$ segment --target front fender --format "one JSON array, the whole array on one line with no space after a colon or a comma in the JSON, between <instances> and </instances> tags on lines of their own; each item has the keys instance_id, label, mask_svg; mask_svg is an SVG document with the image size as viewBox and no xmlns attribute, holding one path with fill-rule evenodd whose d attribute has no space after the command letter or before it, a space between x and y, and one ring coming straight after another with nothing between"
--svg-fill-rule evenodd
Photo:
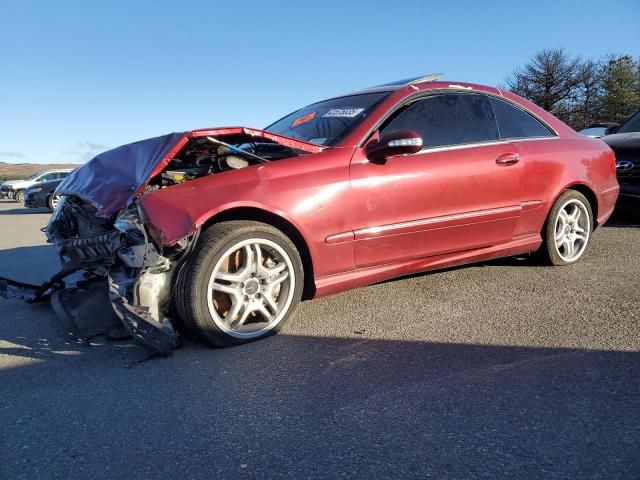
<instances>
[{"instance_id":1,"label":"front fender","mask_svg":"<svg viewBox=\"0 0 640 480\"><path fill-rule=\"evenodd\" d=\"M145 223L149 228L156 241L162 246L170 246L191 233L217 215L233 209L246 208L263 211L281 218L296 228L311 249L305 230L284 208L279 208L272 203L275 199L267 182L260 178L260 167L256 167L257 176L239 174L244 172L230 172L226 174L219 174L220 178L208 177L148 193L139 200L139 204L142 209ZM246 173L251 174L250 168Z\"/></svg>"}]
</instances>

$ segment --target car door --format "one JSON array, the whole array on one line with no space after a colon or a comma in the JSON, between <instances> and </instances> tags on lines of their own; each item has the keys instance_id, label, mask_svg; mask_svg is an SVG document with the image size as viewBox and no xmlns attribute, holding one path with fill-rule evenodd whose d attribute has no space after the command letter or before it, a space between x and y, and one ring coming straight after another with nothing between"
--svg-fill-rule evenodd
<instances>
[{"instance_id":1,"label":"car door","mask_svg":"<svg viewBox=\"0 0 640 480\"><path fill-rule=\"evenodd\" d=\"M382 136L393 131L410 130L418 132L423 138L423 149L415 154L390 157L383 164L367 161L364 147L356 150L350 168L352 195L355 263L359 267L368 266L480 248L507 242L512 239L520 215L522 165L516 147L508 142L501 142L493 109L486 94L446 93L431 95L411 101L388 120L374 135Z\"/></svg>"}]
</instances>

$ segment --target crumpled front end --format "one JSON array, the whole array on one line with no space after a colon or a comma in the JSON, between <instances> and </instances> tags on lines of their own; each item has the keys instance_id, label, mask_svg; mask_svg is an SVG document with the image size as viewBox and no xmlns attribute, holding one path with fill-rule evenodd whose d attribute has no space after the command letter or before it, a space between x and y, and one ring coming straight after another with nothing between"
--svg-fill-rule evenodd
<instances>
[{"instance_id":1,"label":"crumpled front end","mask_svg":"<svg viewBox=\"0 0 640 480\"><path fill-rule=\"evenodd\" d=\"M53 308L72 334L85 340L94 335L117 329L112 322L127 332L110 332L112 338L132 337L154 353L166 355L179 345L179 337L172 318L172 288L198 237L200 226L186 215L174 215L185 220L172 223L170 232L155 228L145 220L142 207L145 197L162 198L164 190L179 189L186 184L222 174L227 178L243 178L231 172L242 170L256 176L260 166L271 161L322 151L325 147L258 130L241 127L228 127L165 135L122 146L100 154L69 175L55 191L62 196L44 231L48 239L57 249L62 265L61 270L40 287L0 278L0 294L34 302L50 297ZM182 208L178 201L172 208L174 214Z\"/></svg>"},{"instance_id":2,"label":"crumpled front end","mask_svg":"<svg viewBox=\"0 0 640 480\"><path fill-rule=\"evenodd\" d=\"M97 281L108 282L108 297L111 307L130 336L154 353L166 355L179 345L179 336L170 318L172 280L180 259L188 249L189 238L166 250L166 255L161 254L148 235L139 211L135 206L111 218L97 217L95 208L76 197L63 197L45 230L48 240L56 246L62 263L62 272L83 272L82 281L90 283ZM74 317L75 306L66 307L62 303L63 317Z\"/></svg>"}]
</instances>

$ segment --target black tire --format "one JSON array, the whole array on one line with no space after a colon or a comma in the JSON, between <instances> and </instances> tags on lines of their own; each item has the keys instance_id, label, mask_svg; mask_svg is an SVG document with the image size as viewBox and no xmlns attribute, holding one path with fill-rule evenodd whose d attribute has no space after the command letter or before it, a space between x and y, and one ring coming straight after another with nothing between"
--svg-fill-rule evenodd
<instances>
[{"instance_id":1,"label":"black tire","mask_svg":"<svg viewBox=\"0 0 640 480\"><path fill-rule=\"evenodd\" d=\"M14 200L15 200L15 202L22 204L24 204L24 198L25 194L24 190L20 190L16 192Z\"/></svg>"},{"instance_id":2,"label":"black tire","mask_svg":"<svg viewBox=\"0 0 640 480\"><path fill-rule=\"evenodd\" d=\"M279 230L269 225L253 221L229 221L215 224L203 232L199 239L194 251L179 274L174 289L174 307L187 329L206 344L213 347L223 347L241 344L267 337L274 334L282 328L296 308L301 298L304 282L304 275L302 263L299 253L292 241ZM282 308L281 318L266 331L250 338L239 338L223 330L213 317L208 305L207 290L214 269L225 253L239 243L251 239L262 239L275 243L288 255L294 274L294 280L289 288L293 290L293 296L286 311Z\"/></svg>"},{"instance_id":3,"label":"black tire","mask_svg":"<svg viewBox=\"0 0 640 480\"><path fill-rule=\"evenodd\" d=\"M548 265L559 266L569 265L578 262L587 253L591 240L591 234L593 230L593 213L589 202L585 196L579 192L574 190L567 190L559 196L550 211L541 234L543 242L537 254L539 260ZM587 213L588 219L588 229L584 246L580 248L580 251L576 258L568 259L563 256L556 242L557 226L558 217L566 204L577 205L578 201Z\"/></svg>"}]
</instances>

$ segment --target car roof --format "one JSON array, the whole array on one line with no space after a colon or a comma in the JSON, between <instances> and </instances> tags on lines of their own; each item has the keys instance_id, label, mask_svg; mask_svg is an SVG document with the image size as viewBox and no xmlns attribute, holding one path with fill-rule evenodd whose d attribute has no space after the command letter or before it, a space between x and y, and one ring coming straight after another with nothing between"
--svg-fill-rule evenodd
<instances>
[{"instance_id":1,"label":"car roof","mask_svg":"<svg viewBox=\"0 0 640 480\"><path fill-rule=\"evenodd\" d=\"M435 89L440 89L464 91L475 91L502 96L502 93L500 89L483 85L466 82L451 81L441 80L442 73L435 73L433 74L425 75L418 77L413 77L408 79L389 82L384 84L359 90L346 94L333 97L338 98L346 96L380 92L399 92L405 90L408 94Z\"/></svg>"},{"instance_id":2,"label":"car roof","mask_svg":"<svg viewBox=\"0 0 640 480\"><path fill-rule=\"evenodd\" d=\"M74 170L75 169L50 169L38 173L42 174L59 172L70 172Z\"/></svg>"},{"instance_id":3,"label":"car roof","mask_svg":"<svg viewBox=\"0 0 640 480\"><path fill-rule=\"evenodd\" d=\"M438 79L420 80L425 77L419 77L418 81L409 80L409 83L401 83L397 85L388 85L366 89L340 96L357 95L375 92L387 92L391 93L376 108L382 111L387 111L395 106L400 104L409 98L417 98L429 92L440 93L452 92L463 93L481 93L495 96L517 105L549 127L556 135L579 136L572 129L535 104L510 92L493 87L473 83ZM374 115L364 119L347 137L335 146L342 147L360 146L361 142L369 136L379 118Z\"/></svg>"}]
</instances>

